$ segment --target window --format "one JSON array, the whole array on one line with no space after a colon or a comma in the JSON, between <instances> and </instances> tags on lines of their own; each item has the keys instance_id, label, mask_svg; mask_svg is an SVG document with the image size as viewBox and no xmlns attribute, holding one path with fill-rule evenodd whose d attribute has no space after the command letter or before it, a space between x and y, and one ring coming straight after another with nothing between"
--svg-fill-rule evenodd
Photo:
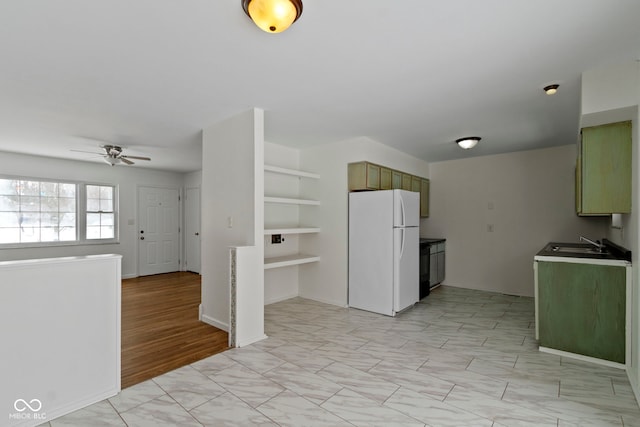
<instances>
[{"instance_id":1,"label":"window","mask_svg":"<svg viewBox=\"0 0 640 427\"><path fill-rule=\"evenodd\" d=\"M115 241L117 235L115 186L65 182L56 182L15 178L0 178L0 245L16 247L25 246L38 246L54 244L74 244L110 240Z\"/></svg>"},{"instance_id":2,"label":"window","mask_svg":"<svg viewBox=\"0 0 640 427\"><path fill-rule=\"evenodd\" d=\"M86 185L86 239L111 239L115 237L115 223L114 200L114 187L110 186Z\"/></svg>"}]
</instances>

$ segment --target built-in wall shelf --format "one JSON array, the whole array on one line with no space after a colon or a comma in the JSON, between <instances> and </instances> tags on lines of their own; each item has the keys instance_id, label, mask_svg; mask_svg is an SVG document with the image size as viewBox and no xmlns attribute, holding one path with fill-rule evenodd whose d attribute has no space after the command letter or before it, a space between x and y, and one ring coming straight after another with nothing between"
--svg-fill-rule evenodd
<instances>
[{"instance_id":1,"label":"built-in wall shelf","mask_svg":"<svg viewBox=\"0 0 640 427\"><path fill-rule=\"evenodd\" d=\"M283 234L299 234L316 233L320 233L320 228L316 227L290 227L286 228L264 228L264 235Z\"/></svg>"},{"instance_id":2,"label":"built-in wall shelf","mask_svg":"<svg viewBox=\"0 0 640 427\"><path fill-rule=\"evenodd\" d=\"M299 177L315 179L319 179L320 175L314 173L285 168L274 166L264 165L264 171L269 172L282 174L295 176Z\"/></svg>"},{"instance_id":3,"label":"built-in wall shelf","mask_svg":"<svg viewBox=\"0 0 640 427\"><path fill-rule=\"evenodd\" d=\"M264 202L267 203L293 204L298 205L320 205L320 202L316 200L300 199L295 198L275 197L270 197L264 196Z\"/></svg>"},{"instance_id":4,"label":"built-in wall shelf","mask_svg":"<svg viewBox=\"0 0 640 427\"><path fill-rule=\"evenodd\" d=\"M270 269L298 265L307 263L316 262L320 260L320 256L301 254L290 255L277 257L265 258L264 263L264 270Z\"/></svg>"}]
</instances>

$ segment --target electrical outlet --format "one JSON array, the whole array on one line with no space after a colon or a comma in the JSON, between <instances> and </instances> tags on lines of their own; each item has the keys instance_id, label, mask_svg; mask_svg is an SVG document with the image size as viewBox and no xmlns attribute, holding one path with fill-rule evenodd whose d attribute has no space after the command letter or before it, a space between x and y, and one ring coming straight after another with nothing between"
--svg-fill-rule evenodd
<instances>
[{"instance_id":1,"label":"electrical outlet","mask_svg":"<svg viewBox=\"0 0 640 427\"><path fill-rule=\"evenodd\" d=\"M280 234L273 234L272 236L271 243L274 244L278 244L282 243L282 235Z\"/></svg>"}]
</instances>

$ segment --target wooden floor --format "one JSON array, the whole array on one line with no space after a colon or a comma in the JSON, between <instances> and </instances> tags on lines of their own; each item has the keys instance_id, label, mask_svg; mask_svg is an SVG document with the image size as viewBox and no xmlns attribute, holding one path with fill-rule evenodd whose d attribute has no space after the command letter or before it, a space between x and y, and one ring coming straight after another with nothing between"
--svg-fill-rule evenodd
<instances>
[{"instance_id":1,"label":"wooden floor","mask_svg":"<svg viewBox=\"0 0 640 427\"><path fill-rule=\"evenodd\" d=\"M198 320L198 309L201 299L201 276L194 273L179 272L122 280L122 339L121 360L122 368L121 381L123 389L172 370L225 350L228 346L228 336L226 332L204 323Z\"/></svg>"}]
</instances>

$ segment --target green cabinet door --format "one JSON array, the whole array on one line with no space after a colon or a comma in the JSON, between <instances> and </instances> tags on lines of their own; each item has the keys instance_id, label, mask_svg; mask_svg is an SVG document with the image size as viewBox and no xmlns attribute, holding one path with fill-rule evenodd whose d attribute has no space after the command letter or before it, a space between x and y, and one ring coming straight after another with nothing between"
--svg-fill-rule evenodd
<instances>
[{"instance_id":1,"label":"green cabinet door","mask_svg":"<svg viewBox=\"0 0 640 427\"><path fill-rule=\"evenodd\" d=\"M429 201L430 181L427 179L421 178L420 197L420 217L429 217Z\"/></svg>"},{"instance_id":2,"label":"green cabinet door","mask_svg":"<svg viewBox=\"0 0 640 427\"><path fill-rule=\"evenodd\" d=\"M538 262L538 314L540 346L625 364L626 324L626 267L562 262Z\"/></svg>"},{"instance_id":3,"label":"green cabinet door","mask_svg":"<svg viewBox=\"0 0 640 427\"><path fill-rule=\"evenodd\" d=\"M380 189L383 190L387 190L392 189L392 170L384 167L380 167Z\"/></svg>"},{"instance_id":4,"label":"green cabinet door","mask_svg":"<svg viewBox=\"0 0 640 427\"><path fill-rule=\"evenodd\" d=\"M613 213L631 213L632 160L632 136L631 121L582 128L582 139L580 144L578 173L580 177L576 194L579 215L605 215Z\"/></svg>"},{"instance_id":5,"label":"green cabinet door","mask_svg":"<svg viewBox=\"0 0 640 427\"><path fill-rule=\"evenodd\" d=\"M403 176L402 172L394 170L392 170L392 189L402 189L402 176Z\"/></svg>"},{"instance_id":6,"label":"green cabinet door","mask_svg":"<svg viewBox=\"0 0 640 427\"><path fill-rule=\"evenodd\" d=\"M356 163L352 163L348 165L348 181L349 191L374 190L380 189L380 182L381 166L367 162L358 162Z\"/></svg>"}]
</instances>

